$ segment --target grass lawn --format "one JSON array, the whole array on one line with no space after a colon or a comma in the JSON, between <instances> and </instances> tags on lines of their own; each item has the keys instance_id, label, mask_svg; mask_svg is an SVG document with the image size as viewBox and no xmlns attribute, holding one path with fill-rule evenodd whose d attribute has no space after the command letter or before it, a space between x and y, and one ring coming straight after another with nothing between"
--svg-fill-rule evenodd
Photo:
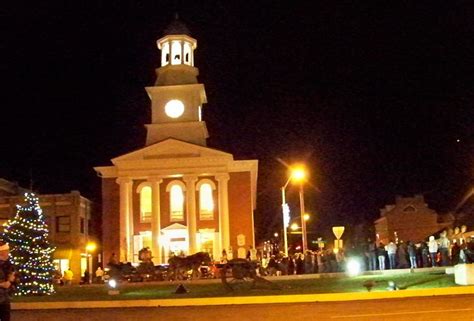
<instances>
[{"instance_id":1,"label":"grass lawn","mask_svg":"<svg viewBox=\"0 0 474 321\"><path fill-rule=\"evenodd\" d=\"M241 296L270 295L303 294L354 292L367 292L363 284L368 281L372 281L373 286L372 291L387 291L388 281L394 281L400 289L410 289L435 288L457 286L454 282L454 275L448 275L438 272L427 272L423 273L390 275L371 275L354 277L280 280L276 278L271 281L279 286L281 290L274 290L261 287L250 289L250 283L242 283L235 285L233 292L228 292L220 282L202 283L185 281L183 283L189 292L185 294L174 294L177 284L168 282L138 283L124 283L120 285L120 295L108 296L106 286L97 285L85 286L58 287L56 293L50 296L32 297L15 297L12 302L33 302L76 301L119 300L188 298L197 297L201 298L210 297Z\"/></svg>"}]
</instances>

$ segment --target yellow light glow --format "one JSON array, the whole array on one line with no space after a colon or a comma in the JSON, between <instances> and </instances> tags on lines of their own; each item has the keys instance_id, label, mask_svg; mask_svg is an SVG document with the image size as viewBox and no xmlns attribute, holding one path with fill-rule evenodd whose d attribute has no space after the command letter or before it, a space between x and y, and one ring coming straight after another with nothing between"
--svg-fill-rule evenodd
<instances>
[{"instance_id":1,"label":"yellow light glow","mask_svg":"<svg viewBox=\"0 0 474 321\"><path fill-rule=\"evenodd\" d=\"M86 246L86 250L89 252L91 252L95 251L96 247L96 244L91 242L92 243L88 243Z\"/></svg>"},{"instance_id":2,"label":"yellow light glow","mask_svg":"<svg viewBox=\"0 0 474 321\"><path fill-rule=\"evenodd\" d=\"M304 218L305 221L308 221L310 219L310 215L308 214L304 214L303 218Z\"/></svg>"},{"instance_id":3,"label":"yellow light glow","mask_svg":"<svg viewBox=\"0 0 474 321\"><path fill-rule=\"evenodd\" d=\"M200 190L200 205L199 203L200 209L200 219L213 219L214 209L214 205L212 188L210 184L206 183L205 183L201 185Z\"/></svg>"},{"instance_id":4,"label":"yellow light glow","mask_svg":"<svg viewBox=\"0 0 474 321\"><path fill-rule=\"evenodd\" d=\"M171 220L174 221L182 221L184 217L184 195L183 190L181 186L177 184L176 184L171 187L170 192L170 198L171 216Z\"/></svg>"},{"instance_id":5,"label":"yellow light glow","mask_svg":"<svg viewBox=\"0 0 474 321\"><path fill-rule=\"evenodd\" d=\"M299 166L291 169L291 177L294 181L298 182L299 181L303 181L306 177L306 171L304 167L303 166Z\"/></svg>"},{"instance_id":6,"label":"yellow light glow","mask_svg":"<svg viewBox=\"0 0 474 321\"><path fill-rule=\"evenodd\" d=\"M141 220L143 221L147 221L151 220L152 206L152 190L150 186L145 186L141 189L140 194L140 204Z\"/></svg>"},{"instance_id":7,"label":"yellow light glow","mask_svg":"<svg viewBox=\"0 0 474 321\"><path fill-rule=\"evenodd\" d=\"M290 229L294 231L297 230L299 228L298 224L294 223L292 224L291 224L290 228L292 228Z\"/></svg>"}]
</instances>

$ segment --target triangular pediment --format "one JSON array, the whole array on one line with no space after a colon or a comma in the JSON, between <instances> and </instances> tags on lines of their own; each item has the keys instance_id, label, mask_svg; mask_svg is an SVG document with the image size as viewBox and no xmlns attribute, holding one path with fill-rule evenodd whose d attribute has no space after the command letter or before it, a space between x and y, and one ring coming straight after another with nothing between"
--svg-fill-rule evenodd
<instances>
[{"instance_id":1,"label":"triangular pediment","mask_svg":"<svg viewBox=\"0 0 474 321\"><path fill-rule=\"evenodd\" d=\"M233 156L231 154L214 149L186 142L170 138L124 155L112 159L112 163L116 165L117 163L131 161L158 160L193 158L219 158L233 160Z\"/></svg>"},{"instance_id":2,"label":"triangular pediment","mask_svg":"<svg viewBox=\"0 0 474 321\"><path fill-rule=\"evenodd\" d=\"M178 223L174 223L166 227L161 229L162 231L179 230L187 230L187 227L184 225Z\"/></svg>"}]
</instances>

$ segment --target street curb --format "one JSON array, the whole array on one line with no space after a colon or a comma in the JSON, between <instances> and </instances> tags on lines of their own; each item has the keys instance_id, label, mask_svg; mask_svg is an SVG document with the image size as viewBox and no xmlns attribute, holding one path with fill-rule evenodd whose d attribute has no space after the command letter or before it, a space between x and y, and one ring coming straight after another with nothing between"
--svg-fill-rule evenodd
<instances>
[{"instance_id":1,"label":"street curb","mask_svg":"<svg viewBox=\"0 0 474 321\"><path fill-rule=\"evenodd\" d=\"M289 303L303 303L349 301L391 299L415 297L438 296L470 294L474 294L474 286L463 286L461 287L452 287L431 289L404 290L380 292L363 292L341 293L311 294L258 296L232 297L198 298L168 299L142 300L98 301L45 302L19 302L11 304L13 310L39 310L62 309L84 309L107 308L126 308L149 307L173 307L196 306L231 305L264 304Z\"/></svg>"}]
</instances>

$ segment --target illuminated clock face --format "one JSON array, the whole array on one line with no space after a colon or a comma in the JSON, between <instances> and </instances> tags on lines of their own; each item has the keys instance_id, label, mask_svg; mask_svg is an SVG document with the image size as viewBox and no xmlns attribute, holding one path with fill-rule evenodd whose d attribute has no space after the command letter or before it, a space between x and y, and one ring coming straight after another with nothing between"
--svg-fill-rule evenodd
<instances>
[{"instance_id":1,"label":"illuminated clock face","mask_svg":"<svg viewBox=\"0 0 474 321\"><path fill-rule=\"evenodd\" d=\"M181 116L183 114L184 110L184 105L180 100L174 99L169 101L168 101L165 106L165 111L166 115L172 118L177 118Z\"/></svg>"}]
</instances>

